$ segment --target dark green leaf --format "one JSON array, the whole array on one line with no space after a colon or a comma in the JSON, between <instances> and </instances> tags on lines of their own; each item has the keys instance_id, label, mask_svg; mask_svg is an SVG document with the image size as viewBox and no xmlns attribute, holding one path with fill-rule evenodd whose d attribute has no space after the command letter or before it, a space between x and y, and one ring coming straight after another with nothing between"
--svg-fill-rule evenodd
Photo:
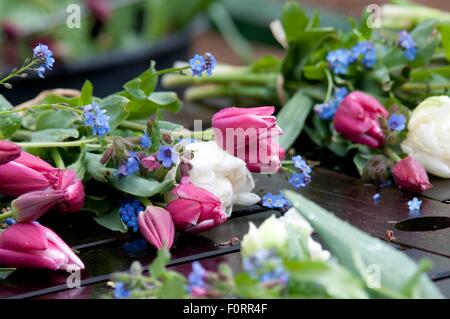
<instances>
[{"instance_id":1,"label":"dark green leaf","mask_svg":"<svg viewBox=\"0 0 450 319\"><path fill-rule=\"evenodd\" d=\"M101 164L100 161L102 157L100 154L86 153L85 157L86 171L91 177L100 182L107 182L109 177L110 176L114 173L114 169L108 168Z\"/></svg>"},{"instance_id":2,"label":"dark green leaf","mask_svg":"<svg viewBox=\"0 0 450 319\"><path fill-rule=\"evenodd\" d=\"M282 16L281 20L285 31L288 42L289 42L297 38L303 31L307 26L309 22L309 18L305 12L298 3L292 1L288 1L285 5L283 9Z\"/></svg>"},{"instance_id":3,"label":"dark green leaf","mask_svg":"<svg viewBox=\"0 0 450 319\"><path fill-rule=\"evenodd\" d=\"M305 121L311 110L313 105L312 99L307 96L299 89L294 95L283 107L280 111L277 116L278 124L282 129L284 133L280 138L280 144L283 148L287 150L294 142L300 134L303 128Z\"/></svg>"},{"instance_id":4,"label":"dark green leaf","mask_svg":"<svg viewBox=\"0 0 450 319\"><path fill-rule=\"evenodd\" d=\"M144 197L150 197L154 195L168 191L173 187L173 182L169 181L159 182L155 180L147 179L135 175L123 176L119 176L114 173L109 177L109 182L112 186L121 191L135 196Z\"/></svg>"},{"instance_id":5,"label":"dark green leaf","mask_svg":"<svg viewBox=\"0 0 450 319\"><path fill-rule=\"evenodd\" d=\"M5 279L17 269L15 268L0 268L0 280L4 280Z\"/></svg>"},{"instance_id":6,"label":"dark green leaf","mask_svg":"<svg viewBox=\"0 0 450 319\"><path fill-rule=\"evenodd\" d=\"M85 176L86 170L85 158L85 154L86 154L84 149L82 149L77 159L77 160L67 167L68 169L72 169L76 174L79 179L83 180Z\"/></svg>"},{"instance_id":7,"label":"dark green leaf","mask_svg":"<svg viewBox=\"0 0 450 319\"><path fill-rule=\"evenodd\" d=\"M55 128L71 128L77 119L77 117L72 113L68 111L58 110L57 111L53 110L46 110L41 112L37 112L36 119L34 127L35 130L41 130Z\"/></svg>"},{"instance_id":8,"label":"dark green leaf","mask_svg":"<svg viewBox=\"0 0 450 319\"><path fill-rule=\"evenodd\" d=\"M99 217L107 213L111 210L112 206L112 199L105 196L103 197L97 197L86 195L85 200L85 202L82 210L84 211L88 211L94 213L96 217Z\"/></svg>"},{"instance_id":9,"label":"dark green leaf","mask_svg":"<svg viewBox=\"0 0 450 319\"><path fill-rule=\"evenodd\" d=\"M103 99L99 102L99 106L104 110L106 110L106 114L110 117L109 122L111 130L115 128L122 122L127 119L128 113L126 109L126 105L128 104L129 100L123 96L117 95L112 95Z\"/></svg>"},{"instance_id":10,"label":"dark green leaf","mask_svg":"<svg viewBox=\"0 0 450 319\"><path fill-rule=\"evenodd\" d=\"M97 217L93 217L96 222L102 226L107 228L113 231L118 231L122 233L126 233L128 230L127 226L124 224L119 215L119 211L118 208L116 208L105 214L103 214Z\"/></svg>"},{"instance_id":11,"label":"dark green leaf","mask_svg":"<svg viewBox=\"0 0 450 319\"><path fill-rule=\"evenodd\" d=\"M82 88L81 93L79 99L79 106L84 106L89 104L92 102L93 92L93 88L92 83L88 80L86 80Z\"/></svg>"},{"instance_id":12,"label":"dark green leaf","mask_svg":"<svg viewBox=\"0 0 450 319\"><path fill-rule=\"evenodd\" d=\"M0 139L4 139L9 137L14 134L16 130L20 128L21 124L21 119L19 115L15 113L13 113L6 115L0 115ZM4 111L12 109L12 105L0 94L0 111Z\"/></svg>"}]
</instances>

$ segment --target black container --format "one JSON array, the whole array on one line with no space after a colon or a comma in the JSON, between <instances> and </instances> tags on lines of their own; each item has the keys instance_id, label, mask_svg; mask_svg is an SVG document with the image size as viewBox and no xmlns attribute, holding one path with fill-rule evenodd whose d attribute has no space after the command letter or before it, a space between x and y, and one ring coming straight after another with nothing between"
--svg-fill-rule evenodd
<instances>
[{"instance_id":1,"label":"black container","mask_svg":"<svg viewBox=\"0 0 450 319\"><path fill-rule=\"evenodd\" d=\"M157 70L172 66L176 60L187 60L192 39L201 32L205 30L207 26L205 20L197 20L180 32L174 33L157 42L132 51L126 50L114 51L89 58L88 60L63 65L56 60L54 70L45 72L46 79L39 78L36 74L31 74L27 79L17 79L11 82L13 89L0 88L0 92L11 104L16 105L33 98L45 89L66 88L80 89L85 81L89 80L93 83L95 96L103 97L121 90L123 84L135 77L149 67L151 60L155 60Z\"/></svg>"}]
</instances>

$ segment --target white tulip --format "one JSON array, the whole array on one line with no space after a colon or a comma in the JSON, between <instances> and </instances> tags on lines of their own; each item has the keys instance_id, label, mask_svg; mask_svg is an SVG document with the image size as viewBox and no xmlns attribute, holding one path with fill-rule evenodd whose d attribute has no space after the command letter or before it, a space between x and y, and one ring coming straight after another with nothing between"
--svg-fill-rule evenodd
<instances>
[{"instance_id":1,"label":"white tulip","mask_svg":"<svg viewBox=\"0 0 450 319\"><path fill-rule=\"evenodd\" d=\"M260 197L252 192L255 186L253 178L244 161L231 155L220 148L215 141L197 142L186 145L185 150L193 152L193 159L183 159L193 165L189 173L190 178L193 184L206 189L220 198L227 214L231 214L232 206L235 204L247 206L252 205L260 201Z\"/></svg>"},{"instance_id":2,"label":"white tulip","mask_svg":"<svg viewBox=\"0 0 450 319\"><path fill-rule=\"evenodd\" d=\"M403 151L413 157L423 165L428 172L437 176L444 178L450 178L450 98L447 96L438 96L428 98L421 103L412 113L408 126L409 131L407 137L401 145Z\"/></svg>"}]
</instances>

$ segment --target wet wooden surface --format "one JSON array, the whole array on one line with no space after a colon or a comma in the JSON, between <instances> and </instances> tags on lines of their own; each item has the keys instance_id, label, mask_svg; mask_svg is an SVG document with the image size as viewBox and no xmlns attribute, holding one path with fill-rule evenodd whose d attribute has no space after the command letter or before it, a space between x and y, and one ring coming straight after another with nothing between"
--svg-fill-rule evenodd
<instances>
[{"instance_id":1,"label":"wet wooden surface","mask_svg":"<svg viewBox=\"0 0 450 319\"><path fill-rule=\"evenodd\" d=\"M429 272L430 277L435 280L446 295L450 296L450 228L426 231L400 231L395 228L395 223L402 220L434 216L450 217L450 206L437 200L424 198L422 212L418 215L410 215L406 204L413 196L400 191L393 187L380 190L371 185L365 185L358 179L350 177L322 168L315 168L313 175L313 182L300 192L355 226L376 237L385 239L386 230L393 230L395 238L392 244L415 260L427 258L433 261L434 267ZM79 253L86 266L86 270L82 272L82 287L78 289L68 289L66 285L67 273L61 272L18 270L7 280L0 283L0 298L99 298L109 290L106 284L114 271L126 271L134 260L139 260L144 266L150 264L156 252L137 235L118 235L103 229L92 221L89 215L76 214L67 216L53 216L42 221L50 226ZM272 214L280 214L276 211L269 211L257 205L249 208L237 208L229 221L210 231L196 236L181 236L176 239L175 246L172 250L173 258L170 265L177 271L189 272L192 261L202 260L206 267L212 269L222 262L230 262L235 269L239 269L239 245L232 246L224 244L234 237L241 239L248 230L249 221L259 224ZM290 187L284 175L255 175L256 191L260 196L269 191L274 192ZM372 198L378 191L381 195L380 203L375 203Z\"/></svg>"}]
</instances>

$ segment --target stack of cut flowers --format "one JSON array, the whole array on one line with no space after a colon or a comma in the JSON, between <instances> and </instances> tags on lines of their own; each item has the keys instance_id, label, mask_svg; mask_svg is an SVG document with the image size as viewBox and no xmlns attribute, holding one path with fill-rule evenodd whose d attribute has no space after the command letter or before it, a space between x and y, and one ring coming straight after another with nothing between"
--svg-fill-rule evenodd
<instances>
[{"instance_id":1,"label":"stack of cut flowers","mask_svg":"<svg viewBox=\"0 0 450 319\"><path fill-rule=\"evenodd\" d=\"M263 205L285 211L294 206L281 220L270 218L258 229L252 224L242 244L245 273L235 275L225 266L217 273L207 272L197 263L188 280L164 267L169 257L167 252L174 243L176 232L201 233L227 221L234 205L253 205L261 200L254 192L255 184L252 173L277 173L282 167L292 173L290 181L295 188L306 187L311 179L311 169L300 155L284 162L285 151L277 142L283 131L278 125L274 107L224 108L212 117L212 128L204 131L192 131L161 119L162 110L178 111L182 104L173 92L154 92L160 74L191 72L200 79L211 77L217 62L212 54L195 55L186 66L156 71L153 62L147 71L123 85L123 91L101 99L94 97L92 85L87 81L81 91L59 90L44 92L31 101L13 108L4 98L0 100L0 190L6 206L0 215L0 263L2 276L16 268L40 268L54 270L85 269L83 262L56 233L38 222L43 214L69 214L89 210L97 223L117 232L140 232L147 241L161 252L150 268L151 277L142 276L140 267L135 265L131 274L116 274L115 293L117 298L128 297L313 297L356 298L379 297L441 297L440 293L423 272L427 265L418 266L403 254L342 222L290 190L277 195L267 194L263 199ZM0 84L13 89L8 82L11 78L25 76L26 72L38 72L42 78L55 62L51 50L41 43L34 50L32 59L0 80ZM367 278L366 267L373 264L380 265L383 278L372 287L364 283ZM325 251L311 237L313 226L332 253ZM298 211L312 224L301 218Z\"/></svg>"},{"instance_id":2,"label":"stack of cut flowers","mask_svg":"<svg viewBox=\"0 0 450 319\"><path fill-rule=\"evenodd\" d=\"M261 102L279 106L278 122L285 132L279 143L286 149L300 145L312 145L309 153L319 161L331 154L334 159L344 158L355 164L357 171L365 181L385 186L395 183L401 188L411 192L420 193L432 187L427 173L446 179L450 178L449 150L450 146L448 119L450 114L450 100L448 96L450 60L448 13L416 5L387 5L382 8L381 27L373 23L373 15L363 14L359 24L352 20L352 29L347 32L321 26L318 15L308 17L297 1L287 1L281 19L273 22L270 26L275 37L285 49L285 57L281 59L271 56L266 56L248 66L219 65L214 75L208 78L182 77L175 74L166 75L162 81L167 87L188 86L185 96L187 100L206 102L212 97L238 97L240 101ZM336 167L336 160L329 164Z\"/></svg>"}]
</instances>

